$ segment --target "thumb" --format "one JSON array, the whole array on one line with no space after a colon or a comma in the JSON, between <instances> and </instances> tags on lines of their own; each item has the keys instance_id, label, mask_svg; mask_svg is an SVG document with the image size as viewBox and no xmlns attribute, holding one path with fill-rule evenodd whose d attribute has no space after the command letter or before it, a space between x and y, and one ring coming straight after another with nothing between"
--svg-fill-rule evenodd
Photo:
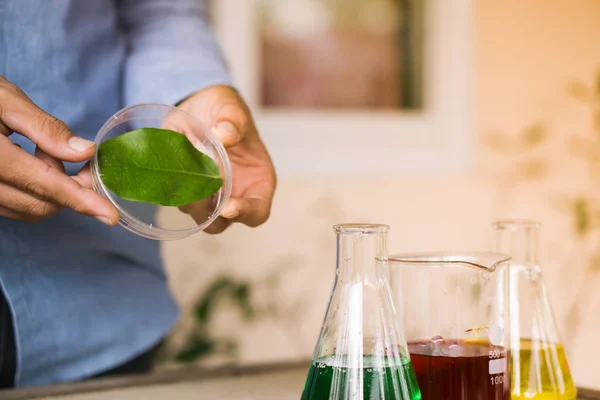
<instances>
[{"instance_id":1,"label":"thumb","mask_svg":"<svg viewBox=\"0 0 600 400\"><path fill-rule=\"evenodd\" d=\"M226 120L218 123L214 131L217 136L222 144L226 147L231 147L239 143L243 139L244 134L230 122Z\"/></svg>"},{"instance_id":2,"label":"thumb","mask_svg":"<svg viewBox=\"0 0 600 400\"><path fill-rule=\"evenodd\" d=\"M181 103L179 107L193 115L197 115L212 131L219 139L225 147L229 147L234 146L242 141L250 129L254 126L250 116L250 110L242 98L233 88L226 86L213 86L196 93Z\"/></svg>"},{"instance_id":3,"label":"thumb","mask_svg":"<svg viewBox=\"0 0 600 400\"><path fill-rule=\"evenodd\" d=\"M250 112L244 101L240 97L234 90L228 88L227 90L223 90L216 92L211 107L212 111L213 131L217 136L225 147L231 147L243 140L250 126Z\"/></svg>"}]
</instances>

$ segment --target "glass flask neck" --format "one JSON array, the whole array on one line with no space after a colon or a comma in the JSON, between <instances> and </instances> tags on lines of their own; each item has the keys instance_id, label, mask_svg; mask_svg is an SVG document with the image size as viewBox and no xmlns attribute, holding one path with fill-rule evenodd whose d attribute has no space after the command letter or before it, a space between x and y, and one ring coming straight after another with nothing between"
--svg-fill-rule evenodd
<instances>
[{"instance_id":1,"label":"glass flask neck","mask_svg":"<svg viewBox=\"0 0 600 400\"><path fill-rule=\"evenodd\" d=\"M337 269L336 269L338 280L348 283L354 281L375 282L381 272L380 268L376 267L387 260L387 233L389 228L385 225L366 225L347 224L335 226L337 237Z\"/></svg>"},{"instance_id":2,"label":"glass flask neck","mask_svg":"<svg viewBox=\"0 0 600 400\"><path fill-rule=\"evenodd\" d=\"M534 221L512 220L504 220L493 223L496 235L496 250L503 253L510 255L514 264L528 266L538 265L539 261L538 256L538 245L539 223Z\"/></svg>"}]
</instances>

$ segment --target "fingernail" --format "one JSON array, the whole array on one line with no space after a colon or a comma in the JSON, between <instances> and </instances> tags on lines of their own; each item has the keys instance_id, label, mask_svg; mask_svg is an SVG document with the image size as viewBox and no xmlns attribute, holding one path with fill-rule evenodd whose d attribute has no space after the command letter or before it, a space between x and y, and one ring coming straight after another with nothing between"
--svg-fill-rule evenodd
<instances>
[{"instance_id":1,"label":"fingernail","mask_svg":"<svg viewBox=\"0 0 600 400\"><path fill-rule=\"evenodd\" d=\"M76 136L72 136L68 141L69 145L74 149L78 151L84 151L94 145L94 143L88 140Z\"/></svg>"},{"instance_id":2,"label":"fingernail","mask_svg":"<svg viewBox=\"0 0 600 400\"><path fill-rule=\"evenodd\" d=\"M220 215L225 218L230 219L236 218L239 214L239 210L237 210L233 204L227 204L223 209L223 210Z\"/></svg>"},{"instance_id":3,"label":"fingernail","mask_svg":"<svg viewBox=\"0 0 600 400\"><path fill-rule=\"evenodd\" d=\"M96 216L95 218L101 222L107 225L112 226L112 220L109 218L102 216Z\"/></svg>"},{"instance_id":4,"label":"fingernail","mask_svg":"<svg viewBox=\"0 0 600 400\"><path fill-rule=\"evenodd\" d=\"M229 122L220 122L216 128L216 132L222 142L227 143L237 143L239 136L237 129Z\"/></svg>"}]
</instances>

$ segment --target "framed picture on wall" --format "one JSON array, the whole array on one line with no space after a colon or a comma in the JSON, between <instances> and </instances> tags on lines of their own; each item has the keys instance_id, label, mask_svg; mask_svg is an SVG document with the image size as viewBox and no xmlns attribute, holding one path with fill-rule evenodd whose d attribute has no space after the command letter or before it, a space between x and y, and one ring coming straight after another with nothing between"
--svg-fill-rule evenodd
<instances>
[{"instance_id":1,"label":"framed picture on wall","mask_svg":"<svg viewBox=\"0 0 600 400\"><path fill-rule=\"evenodd\" d=\"M392 175L462 170L469 166L471 123L471 0L210 0L211 15L215 30L230 66L235 84L253 109L260 132L270 151L280 175L305 176Z\"/></svg>"},{"instance_id":2,"label":"framed picture on wall","mask_svg":"<svg viewBox=\"0 0 600 400\"><path fill-rule=\"evenodd\" d=\"M423 44L421 31L423 23L423 1L405 0L261 0L257 2L259 27L260 87L259 99L261 107L277 109L368 110L393 110L419 108L422 101L422 87L421 76Z\"/></svg>"}]
</instances>

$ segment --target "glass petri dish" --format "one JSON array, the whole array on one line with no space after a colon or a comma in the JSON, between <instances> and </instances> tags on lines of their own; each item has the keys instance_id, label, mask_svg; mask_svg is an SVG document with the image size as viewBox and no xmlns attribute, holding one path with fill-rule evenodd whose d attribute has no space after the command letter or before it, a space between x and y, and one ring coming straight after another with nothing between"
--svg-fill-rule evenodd
<instances>
[{"instance_id":1,"label":"glass petri dish","mask_svg":"<svg viewBox=\"0 0 600 400\"><path fill-rule=\"evenodd\" d=\"M177 240L182 239L205 229L216 220L230 196L232 184L231 165L225 149L215 135L198 119L184 111L172 106L161 104L139 104L122 109L113 115L102 127L95 138L96 152L91 161L91 172L94 189L112 203L118 210L120 214L119 224L126 229L145 238L157 240ZM109 190L102 181L98 163L98 146L104 141L118 136L130 131L144 127L169 129L185 135L195 148L212 158L218 166L223 183L222 187L212 197L181 207L170 207L125 200ZM175 214L166 214L170 217L157 219L157 214L163 209L177 209L182 212ZM195 219L185 212L194 210Z\"/></svg>"}]
</instances>

